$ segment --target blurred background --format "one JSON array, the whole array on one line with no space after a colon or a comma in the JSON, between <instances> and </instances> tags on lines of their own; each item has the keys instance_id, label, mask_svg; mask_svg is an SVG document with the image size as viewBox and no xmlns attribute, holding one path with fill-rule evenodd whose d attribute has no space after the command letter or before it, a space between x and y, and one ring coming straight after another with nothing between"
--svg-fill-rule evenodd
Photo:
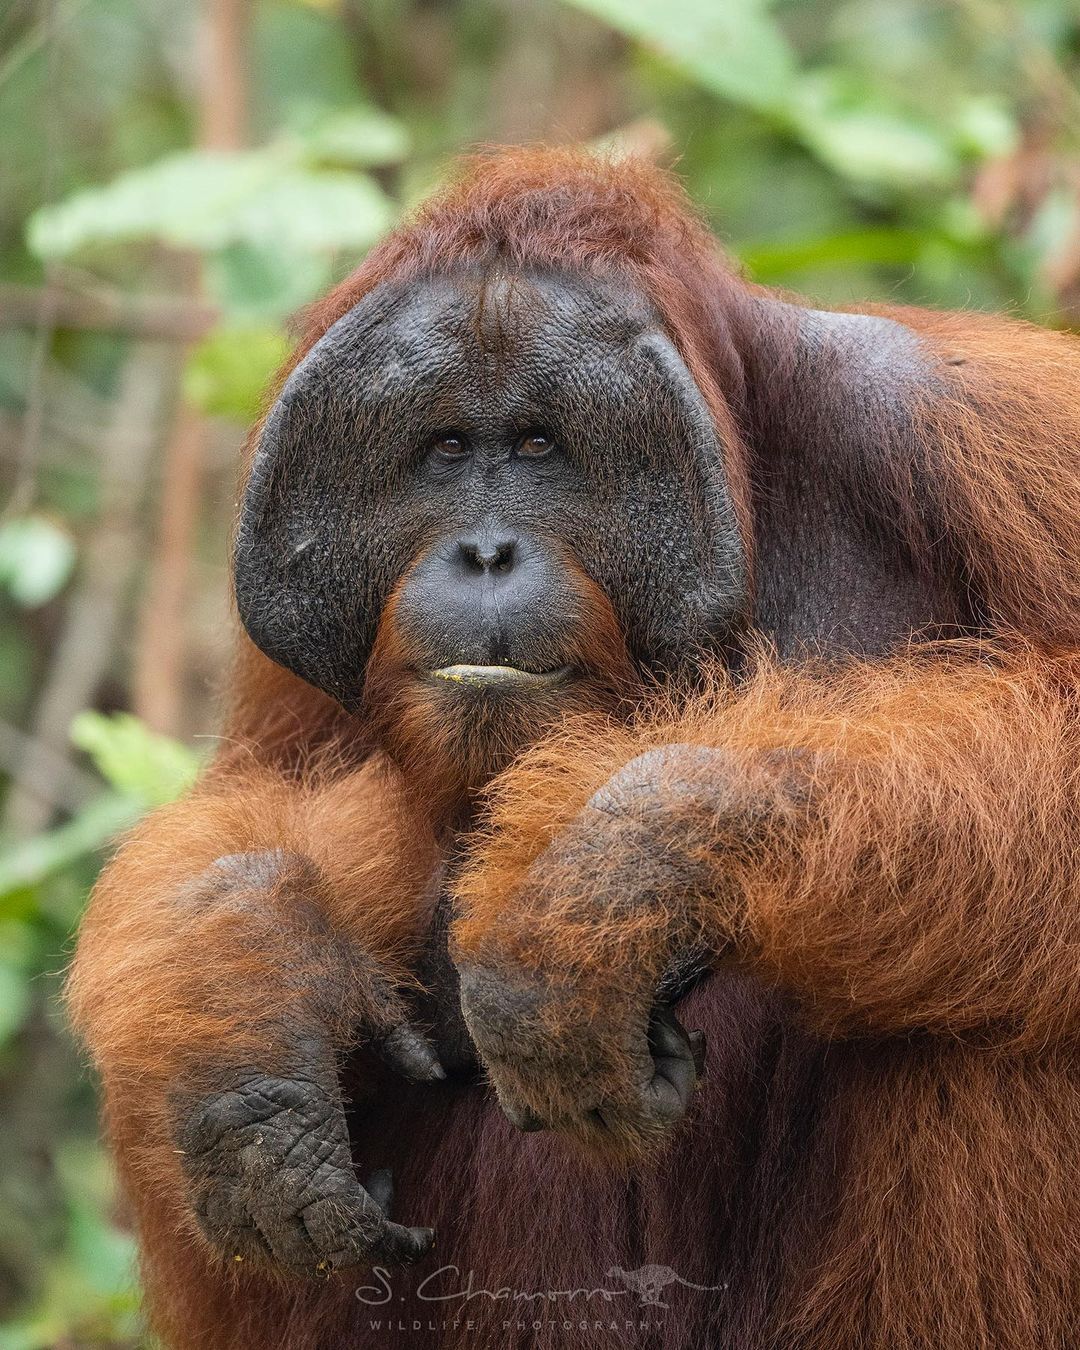
<instances>
[{"instance_id":1,"label":"blurred background","mask_svg":"<svg viewBox=\"0 0 1080 1350\"><path fill-rule=\"evenodd\" d=\"M451 155L476 143L580 140L635 149L677 166L701 208L749 275L836 304L867 298L1004 310L1055 326L1080 326L1080 0L313 0L0 0L0 1350L141 1344L132 1251L98 1141L92 1085L65 1031L57 994L85 897L110 840L144 811L183 790L210 749L230 630L226 562L238 448L269 376L289 348L291 316L346 271L437 179Z\"/></svg>"}]
</instances>

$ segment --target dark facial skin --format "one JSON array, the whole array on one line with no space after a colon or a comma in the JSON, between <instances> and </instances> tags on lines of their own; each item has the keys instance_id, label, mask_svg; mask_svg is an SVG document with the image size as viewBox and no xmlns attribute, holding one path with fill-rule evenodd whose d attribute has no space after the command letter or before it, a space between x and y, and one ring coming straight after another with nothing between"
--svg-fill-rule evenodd
<instances>
[{"instance_id":1,"label":"dark facial skin","mask_svg":"<svg viewBox=\"0 0 1080 1350\"><path fill-rule=\"evenodd\" d=\"M361 703L365 669L387 601L394 595L394 624L418 680L440 680L450 696L464 685L523 696L572 684L589 616L581 601L583 574L609 601L632 660L639 668L667 670L722 639L744 599L742 557L714 428L699 391L649 306L620 281L549 275L461 275L377 289L334 326L295 371L267 422L244 503L236 556L237 593L242 619L262 650L353 709Z\"/></svg>"}]
</instances>

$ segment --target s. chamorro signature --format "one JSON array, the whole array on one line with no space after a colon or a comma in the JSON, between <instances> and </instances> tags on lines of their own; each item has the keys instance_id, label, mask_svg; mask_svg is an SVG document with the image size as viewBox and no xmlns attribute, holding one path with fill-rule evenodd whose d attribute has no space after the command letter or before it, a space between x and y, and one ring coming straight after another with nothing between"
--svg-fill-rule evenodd
<instances>
[{"instance_id":1,"label":"s. chamorro signature","mask_svg":"<svg viewBox=\"0 0 1080 1350\"><path fill-rule=\"evenodd\" d=\"M427 1275L415 1289L413 1296L424 1303L465 1303L476 1300L507 1304L610 1303L636 1296L640 1307L667 1308L663 1298L664 1292L676 1286L702 1292L722 1292L728 1285L700 1285L685 1279L670 1267L650 1264L630 1271L614 1266L607 1271L603 1284L556 1290L529 1290L497 1285L490 1287L478 1282L474 1271L463 1272L457 1265L445 1265ZM368 1306L390 1305L395 1299L391 1273L383 1267L375 1267L373 1271L374 1284L357 1287L355 1297Z\"/></svg>"}]
</instances>

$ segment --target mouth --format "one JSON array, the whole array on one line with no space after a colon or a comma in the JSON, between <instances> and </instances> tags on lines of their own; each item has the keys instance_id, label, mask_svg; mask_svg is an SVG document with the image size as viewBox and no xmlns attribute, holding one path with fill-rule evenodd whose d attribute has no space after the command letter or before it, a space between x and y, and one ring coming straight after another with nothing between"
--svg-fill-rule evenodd
<instances>
[{"instance_id":1,"label":"mouth","mask_svg":"<svg viewBox=\"0 0 1080 1350\"><path fill-rule=\"evenodd\" d=\"M431 678L455 684L486 688L548 688L563 682L571 673L570 667L565 666L545 671L532 671L508 665L489 665L455 664L429 671Z\"/></svg>"}]
</instances>

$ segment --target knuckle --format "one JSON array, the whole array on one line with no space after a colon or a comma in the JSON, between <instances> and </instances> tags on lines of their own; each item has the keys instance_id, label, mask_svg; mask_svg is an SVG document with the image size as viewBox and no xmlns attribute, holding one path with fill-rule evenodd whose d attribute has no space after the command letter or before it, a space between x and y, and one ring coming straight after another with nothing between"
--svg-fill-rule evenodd
<instances>
[{"instance_id":1,"label":"knuckle","mask_svg":"<svg viewBox=\"0 0 1080 1350\"><path fill-rule=\"evenodd\" d=\"M362 1259L374 1253L389 1225L383 1217L354 1182L349 1194L343 1187L339 1193L317 1196L309 1201L300 1212L301 1221L315 1249L324 1254L332 1263L339 1263L342 1258Z\"/></svg>"},{"instance_id":2,"label":"knuckle","mask_svg":"<svg viewBox=\"0 0 1080 1350\"><path fill-rule=\"evenodd\" d=\"M286 1080L259 1075L211 1098L181 1117L173 1132L182 1155L182 1165L191 1182L265 1186L275 1176L278 1185L296 1189L317 1183L321 1176L329 1176L347 1160L347 1138L340 1110L313 1082Z\"/></svg>"},{"instance_id":3,"label":"knuckle","mask_svg":"<svg viewBox=\"0 0 1080 1350\"><path fill-rule=\"evenodd\" d=\"M643 1097L642 1105L646 1113L652 1115L661 1123L675 1123L686 1114L686 1103L673 1085L663 1080L654 1081L647 1089Z\"/></svg>"},{"instance_id":4,"label":"knuckle","mask_svg":"<svg viewBox=\"0 0 1080 1350\"><path fill-rule=\"evenodd\" d=\"M314 865L300 855L278 849L236 853L221 856L176 893L175 900L177 907L195 917L225 909L233 909L240 913L256 913L258 909L257 898L274 889L287 877L301 885L313 884L315 879Z\"/></svg>"},{"instance_id":5,"label":"knuckle","mask_svg":"<svg viewBox=\"0 0 1080 1350\"><path fill-rule=\"evenodd\" d=\"M707 747L675 743L648 750L622 766L590 799L589 806L608 813L649 805L662 791L685 786L703 776L715 777L724 759L723 753Z\"/></svg>"},{"instance_id":6,"label":"knuckle","mask_svg":"<svg viewBox=\"0 0 1080 1350\"><path fill-rule=\"evenodd\" d=\"M466 966L460 969L460 994L463 1013L471 1034L497 1054L519 1052L530 1048L541 1028L551 999L545 991L522 979L513 980L482 967Z\"/></svg>"}]
</instances>

